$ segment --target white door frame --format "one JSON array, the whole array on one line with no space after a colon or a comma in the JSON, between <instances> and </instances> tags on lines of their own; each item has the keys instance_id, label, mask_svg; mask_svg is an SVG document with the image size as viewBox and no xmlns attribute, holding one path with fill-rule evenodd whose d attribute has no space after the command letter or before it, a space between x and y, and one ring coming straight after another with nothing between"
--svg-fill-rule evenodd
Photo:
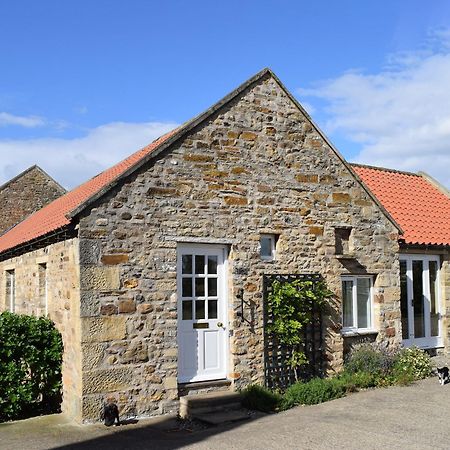
<instances>
[{"instance_id":1,"label":"white door frame","mask_svg":"<svg viewBox=\"0 0 450 450\"><path fill-rule=\"evenodd\" d=\"M440 259L439 255L410 254L401 254L399 259L406 262L407 290L408 330L408 338L402 340L404 347L416 346L422 348L434 348L443 346L442 332L443 328L442 321L442 314L440 274ZM413 261L422 261L423 265L422 276L422 280L424 304L424 337L416 338L414 328L414 309L412 297L413 295L413 274L412 265ZM438 336L431 336L431 298L429 272L429 262L434 260L437 264L436 282L437 286L436 312L438 315Z\"/></svg>"},{"instance_id":2,"label":"white door frame","mask_svg":"<svg viewBox=\"0 0 450 450\"><path fill-rule=\"evenodd\" d=\"M182 383L222 379L226 379L228 371L229 330L228 311L228 249L226 245L208 244L199 244L179 243L177 247L177 307L178 319L177 323L178 359L178 382ZM217 295L218 301L217 308L218 310L217 319L194 319L186 321L182 320L182 254L187 254L196 255L216 255L220 256L217 271ZM182 339L183 333L189 333L189 327L193 326L192 333L196 336L197 344L197 364L199 367L204 360L203 356L199 355L199 342L204 339L207 332L203 329L194 329L194 325L203 324L208 327L208 331L217 331L217 335L220 341L218 350L220 359L219 364L220 368L217 372L211 373L194 373L190 370L183 369L183 359L186 355L183 352L189 351L189 344L186 339ZM194 303L195 301L195 292L192 292ZM207 309L207 301L205 301L205 312Z\"/></svg>"}]
</instances>

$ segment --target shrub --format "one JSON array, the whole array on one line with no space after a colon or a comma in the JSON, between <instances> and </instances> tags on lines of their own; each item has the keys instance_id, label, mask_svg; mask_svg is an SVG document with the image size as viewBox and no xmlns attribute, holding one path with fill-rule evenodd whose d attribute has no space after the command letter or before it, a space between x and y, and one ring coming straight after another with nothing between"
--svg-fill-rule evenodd
<instances>
[{"instance_id":1,"label":"shrub","mask_svg":"<svg viewBox=\"0 0 450 450\"><path fill-rule=\"evenodd\" d=\"M377 377L371 373L365 372L360 372L352 373L345 371L340 374L336 377L343 383L346 388L346 392L354 392L360 389L365 389L370 388L376 386L377 382Z\"/></svg>"},{"instance_id":2,"label":"shrub","mask_svg":"<svg viewBox=\"0 0 450 450\"><path fill-rule=\"evenodd\" d=\"M338 378L322 379L316 378L306 383L297 383L288 388L285 393L281 405L281 409L288 409L297 405L309 405L316 404L338 398L343 397L346 392L346 385Z\"/></svg>"},{"instance_id":3,"label":"shrub","mask_svg":"<svg viewBox=\"0 0 450 450\"><path fill-rule=\"evenodd\" d=\"M432 366L430 356L424 351L416 347L412 347L410 348L405 348L401 350L395 362L394 371L394 375L398 378L404 380L410 379L411 381L426 378L430 376L432 372Z\"/></svg>"},{"instance_id":4,"label":"shrub","mask_svg":"<svg viewBox=\"0 0 450 450\"><path fill-rule=\"evenodd\" d=\"M281 394L272 391L266 388L259 385L251 385L241 391L242 399L242 405L249 409L256 410L264 412L272 412L276 411L280 404L282 398Z\"/></svg>"},{"instance_id":5,"label":"shrub","mask_svg":"<svg viewBox=\"0 0 450 450\"><path fill-rule=\"evenodd\" d=\"M376 343L366 343L355 346L351 352L345 364L345 370L351 373L355 373L364 372L376 377L385 376L391 372L398 356L398 349L388 349Z\"/></svg>"},{"instance_id":6,"label":"shrub","mask_svg":"<svg viewBox=\"0 0 450 450\"><path fill-rule=\"evenodd\" d=\"M61 336L51 321L45 318L38 318L5 312L0 315L0 421L19 419L43 413L58 412L60 403L61 377L61 367L63 346Z\"/></svg>"}]
</instances>

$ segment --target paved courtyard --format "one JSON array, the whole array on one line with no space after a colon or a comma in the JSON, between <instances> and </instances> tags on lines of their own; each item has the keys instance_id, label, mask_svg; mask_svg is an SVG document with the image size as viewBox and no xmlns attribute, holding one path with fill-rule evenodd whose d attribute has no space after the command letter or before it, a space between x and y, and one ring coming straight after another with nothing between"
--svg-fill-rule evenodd
<instances>
[{"instance_id":1,"label":"paved courtyard","mask_svg":"<svg viewBox=\"0 0 450 450\"><path fill-rule=\"evenodd\" d=\"M59 415L0 425L0 449L72 449L76 450L93 449L195 449L364 449L450 449L450 384L440 387L435 377L407 387L398 387L365 391L316 406L300 407L275 415L264 416L230 426L201 429L179 429L174 418L142 420L137 423L111 428L100 425L78 426L71 424Z\"/></svg>"}]
</instances>

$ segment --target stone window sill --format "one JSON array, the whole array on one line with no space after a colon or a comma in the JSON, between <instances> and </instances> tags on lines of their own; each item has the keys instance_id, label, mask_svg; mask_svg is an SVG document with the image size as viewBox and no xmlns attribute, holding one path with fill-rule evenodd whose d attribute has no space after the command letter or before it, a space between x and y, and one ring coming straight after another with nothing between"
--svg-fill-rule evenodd
<instances>
[{"instance_id":1,"label":"stone window sill","mask_svg":"<svg viewBox=\"0 0 450 450\"><path fill-rule=\"evenodd\" d=\"M352 337L361 336L378 334L378 330L341 330L341 335L344 337Z\"/></svg>"}]
</instances>

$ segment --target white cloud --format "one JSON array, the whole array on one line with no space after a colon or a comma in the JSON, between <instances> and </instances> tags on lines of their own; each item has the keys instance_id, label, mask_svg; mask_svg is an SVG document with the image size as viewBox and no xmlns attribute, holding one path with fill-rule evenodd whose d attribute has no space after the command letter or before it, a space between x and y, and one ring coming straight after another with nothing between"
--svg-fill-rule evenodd
<instances>
[{"instance_id":1,"label":"white cloud","mask_svg":"<svg viewBox=\"0 0 450 450\"><path fill-rule=\"evenodd\" d=\"M83 182L153 141L154 139L176 127L176 123L162 123L158 122L136 123L115 122L100 126L89 131L84 137L71 139L53 138L45 138L22 140L0 140L0 185L33 164L38 164L66 188L71 188Z\"/></svg>"},{"instance_id":2,"label":"white cloud","mask_svg":"<svg viewBox=\"0 0 450 450\"><path fill-rule=\"evenodd\" d=\"M9 126L14 125L28 128L32 128L42 126L46 124L46 121L40 117L36 116L19 116L4 112L0 112L0 127L5 126Z\"/></svg>"},{"instance_id":3,"label":"white cloud","mask_svg":"<svg viewBox=\"0 0 450 450\"><path fill-rule=\"evenodd\" d=\"M326 102L325 112L327 117L325 124L325 130L332 138L334 133L340 133L348 140L361 145L361 150L354 160L363 163L411 171L426 171L448 187L450 187L450 51L448 30L440 30L432 35L434 46L412 52L403 53L389 57L388 66L378 73L366 74L360 71L351 71L336 78L322 82L315 89L299 90L301 96L320 98ZM340 149L345 155L345 148Z\"/></svg>"}]
</instances>

